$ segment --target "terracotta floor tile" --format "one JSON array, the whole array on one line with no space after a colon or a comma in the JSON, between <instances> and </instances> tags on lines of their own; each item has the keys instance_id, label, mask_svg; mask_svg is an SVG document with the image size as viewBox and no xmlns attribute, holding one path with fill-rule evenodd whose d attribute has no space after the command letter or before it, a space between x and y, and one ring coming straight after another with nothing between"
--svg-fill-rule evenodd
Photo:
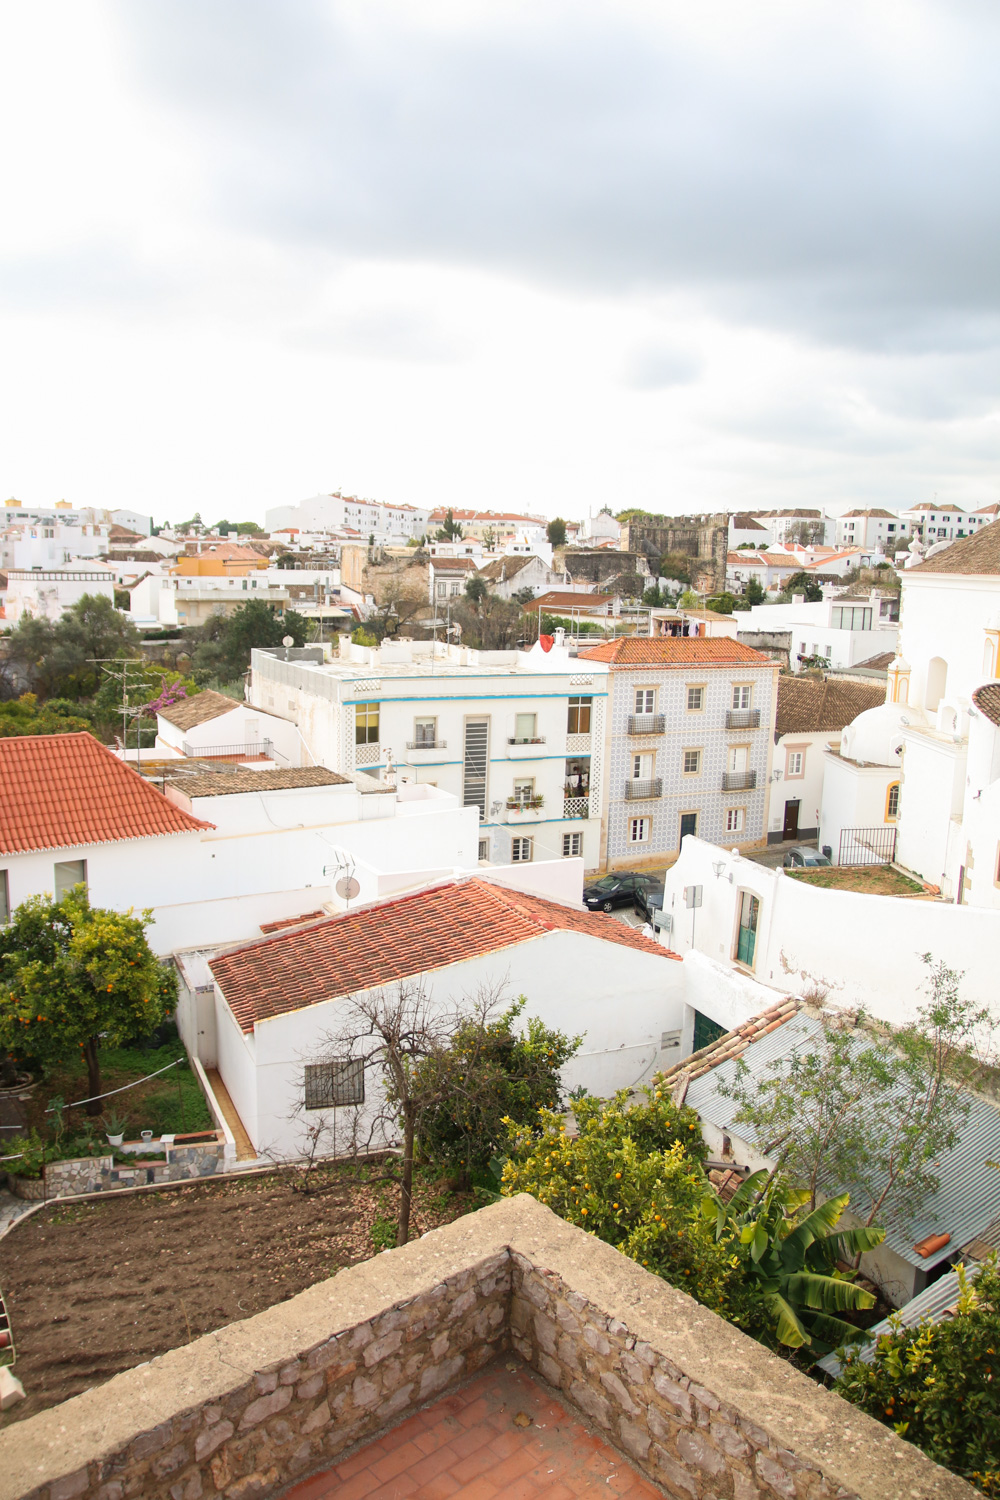
<instances>
[{"instance_id":1,"label":"terracotta floor tile","mask_svg":"<svg viewBox=\"0 0 1000 1500\"><path fill-rule=\"evenodd\" d=\"M418 1482L424 1484L452 1467L459 1459L450 1445L446 1445L425 1456L413 1465L409 1471Z\"/></svg>"},{"instance_id":2,"label":"terracotta floor tile","mask_svg":"<svg viewBox=\"0 0 1000 1500\"><path fill-rule=\"evenodd\" d=\"M452 1466L449 1472L463 1484L467 1484L477 1477L495 1474L497 1465L495 1458L486 1447L482 1447L470 1455L462 1458Z\"/></svg>"},{"instance_id":3,"label":"terracotta floor tile","mask_svg":"<svg viewBox=\"0 0 1000 1500\"><path fill-rule=\"evenodd\" d=\"M294 1486L286 1492L284 1500L318 1500L329 1493L338 1482L335 1476L329 1471L322 1474L316 1475Z\"/></svg>"},{"instance_id":4,"label":"terracotta floor tile","mask_svg":"<svg viewBox=\"0 0 1000 1500\"><path fill-rule=\"evenodd\" d=\"M410 1477L404 1474L398 1474L385 1483L368 1491L366 1500L410 1500L418 1494L418 1486Z\"/></svg>"},{"instance_id":5,"label":"terracotta floor tile","mask_svg":"<svg viewBox=\"0 0 1000 1500\"><path fill-rule=\"evenodd\" d=\"M377 1480L383 1482L409 1469L424 1456L414 1442L410 1441L387 1453L385 1457L370 1466L371 1471Z\"/></svg>"},{"instance_id":6,"label":"terracotta floor tile","mask_svg":"<svg viewBox=\"0 0 1000 1500\"><path fill-rule=\"evenodd\" d=\"M488 1412L488 1405L485 1397L481 1396L466 1406L458 1416L458 1420L466 1428L482 1423Z\"/></svg>"},{"instance_id":7,"label":"terracotta floor tile","mask_svg":"<svg viewBox=\"0 0 1000 1500\"><path fill-rule=\"evenodd\" d=\"M460 1458L465 1458L491 1443L495 1435L492 1429L481 1425L472 1429L463 1431L459 1435L452 1438L450 1445Z\"/></svg>"},{"instance_id":8,"label":"terracotta floor tile","mask_svg":"<svg viewBox=\"0 0 1000 1500\"><path fill-rule=\"evenodd\" d=\"M384 1457L386 1451L379 1441L362 1448L351 1458L336 1465L337 1476L342 1480L350 1479L361 1470L370 1468L372 1464Z\"/></svg>"},{"instance_id":9,"label":"terracotta floor tile","mask_svg":"<svg viewBox=\"0 0 1000 1500\"><path fill-rule=\"evenodd\" d=\"M477 1478L455 1492L456 1500L494 1500L494 1497L502 1493L495 1485L482 1478Z\"/></svg>"},{"instance_id":10,"label":"terracotta floor tile","mask_svg":"<svg viewBox=\"0 0 1000 1500\"><path fill-rule=\"evenodd\" d=\"M460 1492L460 1483L447 1473L442 1473L422 1483L418 1492L419 1500L450 1500Z\"/></svg>"},{"instance_id":11,"label":"terracotta floor tile","mask_svg":"<svg viewBox=\"0 0 1000 1500\"><path fill-rule=\"evenodd\" d=\"M366 1500L376 1485L368 1469L357 1472L351 1479L344 1482L336 1482L329 1494L337 1500Z\"/></svg>"}]
</instances>

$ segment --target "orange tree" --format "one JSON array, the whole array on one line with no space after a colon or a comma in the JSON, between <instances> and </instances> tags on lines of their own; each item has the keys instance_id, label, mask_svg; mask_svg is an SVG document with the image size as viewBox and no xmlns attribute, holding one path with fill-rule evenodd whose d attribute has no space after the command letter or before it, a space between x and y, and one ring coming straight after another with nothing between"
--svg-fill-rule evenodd
<instances>
[{"instance_id":1,"label":"orange tree","mask_svg":"<svg viewBox=\"0 0 1000 1500\"><path fill-rule=\"evenodd\" d=\"M150 949L145 931L152 918L148 911L139 916L91 906L81 885L58 900L43 896L32 897L15 910L10 924L0 930L0 1046L16 1059L42 1068L81 1053L87 1067L89 1096L101 1095L99 1044L121 1045L133 1037L149 1035L173 1008L176 997L176 976ZM100 1115L101 1101L94 1097L86 1113Z\"/></svg>"},{"instance_id":2,"label":"orange tree","mask_svg":"<svg viewBox=\"0 0 1000 1500\"><path fill-rule=\"evenodd\" d=\"M572 1100L577 1134L568 1133L565 1116L540 1108L535 1126L510 1125L509 1153L502 1178L504 1195L527 1191L565 1219L604 1240L710 1308L754 1331L763 1320L758 1298L744 1280L742 1247L736 1234L724 1233L717 1241L701 1209L709 1187L702 1167L707 1151L694 1109L677 1107L664 1090L644 1089L645 1102L630 1102L627 1090L606 1101L588 1096Z\"/></svg>"}]
</instances>

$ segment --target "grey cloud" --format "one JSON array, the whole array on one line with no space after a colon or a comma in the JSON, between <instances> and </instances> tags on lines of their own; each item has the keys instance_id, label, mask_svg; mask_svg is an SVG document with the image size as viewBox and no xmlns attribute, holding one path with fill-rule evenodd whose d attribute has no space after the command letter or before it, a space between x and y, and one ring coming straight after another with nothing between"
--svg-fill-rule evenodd
<instances>
[{"instance_id":1,"label":"grey cloud","mask_svg":"<svg viewBox=\"0 0 1000 1500\"><path fill-rule=\"evenodd\" d=\"M311 0L147 0L115 7L140 77L169 107L195 118L214 176L219 211L230 224L279 241L339 254L402 255L505 270L548 283L613 291L694 287L731 317L783 326L811 337L872 348L965 347L982 317L1000 318L1000 91L996 90L1000 18L978 4L913 7L913 24L938 26L941 58L925 79L908 70L908 50L876 52L850 24L861 12L846 7L839 29L831 11L761 27L743 54L697 45L667 23L644 27L612 7L540 5L531 27L418 28L371 4L364 29L349 27L340 6Z\"/></svg>"}]
</instances>

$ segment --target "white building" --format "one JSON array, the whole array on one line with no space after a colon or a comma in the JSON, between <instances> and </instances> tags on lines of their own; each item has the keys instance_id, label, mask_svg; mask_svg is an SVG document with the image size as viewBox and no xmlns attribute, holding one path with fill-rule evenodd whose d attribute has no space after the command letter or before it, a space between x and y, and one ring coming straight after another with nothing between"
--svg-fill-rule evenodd
<instances>
[{"instance_id":1,"label":"white building","mask_svg":"<svg viewBox=\"0 0 1000 1500\"><path fill-rule=\"evenodd\" d=\"M877 509L856 509L848 511L836 518L836 544L841 547L857 546L866 551L883 552L887 545L911 534L909 523L901 513Z\"/></svg>"},{"instance_id":2,"label":"white building","mask_svg":"<svg viewBox=\"0 0 1000 1500\"><path fill-rule=\"evenodd\" d=\"M835 539L835 522L818 509L791 508L786 510L752 511L751 517L766 529L772 541L776 544L794 541L806 544L828 544Z\"/></svg>"},{"instance_id":3,"label":"white building","mask_svg":"<svg viewBox=\"0 0 1000 1500\"><path fill-rule=\"evenodd\" d=\"M349 775L358 769L382 777L391 764L407 782L446 789L481 814L480 858L504 863L563 857L582 858L589 869L600 863L601 773L608 669L599 663L576 661L561 644L546 652L539 643L530 652L473 650L431 642L387 641L379 648L360 647L343 637L336 657L323 663L280 660L281 652L253 652L250 694L253 706L297 724L314 760Z\"/></svg>"},{"instance_id":4,"label":"white building","mask_svg":"<svg viewBox=\"0 0 1000 1500\"><path fill-rule=\"evenodd\" d=\"M479 573L490 586L492 592L505 599L525 588L530 588L536 597L555 589L585 593L582 587L578 590L570 584L569 575L551 568L551 547L548 561L535 553L519 554L507 554L480 564Z\"/></svg>"},{"instance_id":5,"label":"white building","mask_svg":"<svg viewBox=\"0 0 1000 1500\"><path fill-rule=\"evenodd\" d=\"M185 757L254 761L270 760L277 766L294 767L313 763L294 724L212 690L205 690L163 709L158 713L155 749L158 753ZM303 648L296 655L305 655L311 648ZM322 653L317 649L314 655L319 659Z\"/></svg>"},{"instance_id":6,"label":"white building","mask_svg":"<svg viewBox=\"0 0 1000 1500\"><path fill-rule=\"evenodd\" d=\"M778 679L773 764L769 787L768 843L816 839L819 833L827 746L860 714L885 700L882 683L801 675L782 674Z\"/></svg>"},{"instance_id":7,"label":"white building","mask_svg":"<svg viewBox=\"0 0 1000 1500\"><path fill-rule=\"evenodd\" d=\"M97 560L106 558L109 548L109 526L81 522L78 516L63 513L59 517L9 523L4 530L2 552L3 566L26 570L60 567L77 560Z\"/></svg>"},{"instance_id":8,"label":"white building","mask_svg":"<svg viewBox=\"0 0 1000 1500\"><path fill-rule=\"evenodd\" d=\"M44 618L54 622L59 620L64 612L86 595L107 598L113 605L115 596L115 572L113 568L85 562L64 564L53 568L24 570L12 568L7 570L7 590L4 611L5 622L15 626L23 617Z\"/></svg>"},{"instance_id":9,"label":"white building","mask_svg":"<svg viewBox=\"0 0 1000 1500\"><path fill-rule=\"evenodd\" d=\"M590 514L579 530L576 539L578 543L609 542L616 546L620 540L621 525L610 512L602 509L596 515Z\"/></svg>"},{"instance_id":10,"label":"white building","mask_svg":"<svg viewBox=\"0 0 1000 1500\"><path fill-rule=\"evenodd\" d=\"M975 511L969 511L950 504L940 505L933 504L913 507L900 513L900 520L908 524L910 535L915 535L928 545L945 540L955 540L974 534L997 519L998 507L994 505Z\"/></svg>"},{"instance_id":11,"label":"white building","mask_svg":"<svg viewBox=\"0 0 1000 1500\"><path fill-rule=\"evenodd\" d=\"M735 594L743 594L750 580L755 579L765 592L782 588L786 579L803 566L797 557L783 551L752 552L748 551L732 551L727 554L726 588Z\"/></svg>"},{"instance_id":12,"label":"white building","mask_svg":"<svg viewBox=\"0 0 1000 1500\"><path fill-rule=\"evenodd\" d=\"M308 532L340 531L346 528L355 530L366 540L373 533L378 543L389 543L423 535L428 530L430 511L406 505L387 505L337 493L319 494L296 504L270 508L266 511L265 526L268 533L293 528Z\"/></svg>"},{"instance_id":13,"label":"white building","mask_svg":"<svg viewBox=\"0 0 1000 1500\"><path fill-rule=\"evenodd\" d=\"M895 651L898 639L898 625L882 615L882 596L875 589L867 599L854 598L841 600L832 595L832 584L828 596L820 601L806 602L804 596L796 595L790 603L757 605L738 615L740 635L780 631L790 631L790 666L795 672L819 659L834 669L850 668L886 651Z\"/></svg>"},{"instance_id":14,"label":"white building","mask_svg":"<svg viewBox=\"0 0 1000 1500\"><path fill-rule=\"evenodd\" d=\"M476 877L440 885L403 899L385 902L275 936L218 956L209 963L215 991L197 997L199 1053L204 1064L217 1067L256 1151L291 1156L301 1149L304 1129L322 1116L346 1150L358 1114L364 1128L382 1094L380 1073L350 1066L350 1056L329 1043L343 1022L344 999L405 982L421 986L429 1004L446 1012L472 1003L484 989L527 998L526 1016L585 1039L563 1072L565 1087L583 1086L603 1096L644 1082L657 1066L677 1055L684 1017L684 974L673 954L623 924Z\"/></svg>"},{"instance_id":15,"label":"white building","mask_svg":"<svg viewBox=\"0 0 1000 1500\"><path fill-rule=\"evenodd\" d=\"M672 860L689 834L731 845L754 846L764 841L778 666L742 643L725 637L652 638L628 636L579 653L579 668L610 669L610 700L604 768L602 862L612 868Z\"/></svg>"}]
</instances>

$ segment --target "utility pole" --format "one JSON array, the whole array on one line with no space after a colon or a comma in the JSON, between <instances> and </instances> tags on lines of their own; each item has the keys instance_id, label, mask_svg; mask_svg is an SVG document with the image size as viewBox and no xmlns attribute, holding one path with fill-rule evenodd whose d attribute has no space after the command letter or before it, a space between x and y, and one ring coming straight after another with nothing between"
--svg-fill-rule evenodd
<instances>
[{"instance_id":1,"label":"utility pole","mask_svg":"<svg viewBox=\"0 0 1000 1500\"><path fill-rule=\"evenodd\" d=\"M144 661L127 658L103 658L87 660L92 664L101 665L106 674L117 681L120 677L122 685L122 696L121 709L123 724L123 762L127 763L127 729L129 718L135 718L137 722L136 763L137 771L141 764L140 737L138 721L142 716L143 705L131 707L129 693L129 668L141 674L145 672L146 665ZM132 687L140 685L133 679Z\"/></svg>"}]
</instances>

